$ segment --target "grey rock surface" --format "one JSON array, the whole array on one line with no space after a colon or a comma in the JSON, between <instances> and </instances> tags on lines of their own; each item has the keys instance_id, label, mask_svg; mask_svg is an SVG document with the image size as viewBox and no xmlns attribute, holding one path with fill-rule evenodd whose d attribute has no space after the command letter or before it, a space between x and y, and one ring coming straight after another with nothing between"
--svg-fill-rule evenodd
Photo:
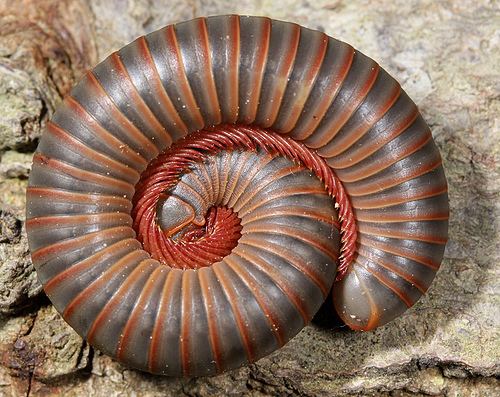
<instances>
[{"instance_id":1,"label":"grey rock surface","mask_svg":"<svg viewBox=\"0 0 500 397\"><path fill-rule=\"evenodd\" d=\"M344 1L340 0L286 1L174 0L53 0L0 1L0 395L129 396L293 395L310 396L366 395L407 396L441 395L454 396L500 396L500 199L500 6L497 1L477 0L447 1ZM197 16L231 13L262 15L296 22L346 41L373 58L398 79L423 112L441 151L448 179L451 211L450 236L443 264L428 294L401 318L373 332L359 333L347 331L322 315L282 349L250 366L215 377L195 379L170 379L148 375L124 367L87 346L58 315L43 294L30 261L24 229L24 196L32 153L45 124L58 103L84 71L136 37L168 24Z\"/></svg>"}]
</instances>

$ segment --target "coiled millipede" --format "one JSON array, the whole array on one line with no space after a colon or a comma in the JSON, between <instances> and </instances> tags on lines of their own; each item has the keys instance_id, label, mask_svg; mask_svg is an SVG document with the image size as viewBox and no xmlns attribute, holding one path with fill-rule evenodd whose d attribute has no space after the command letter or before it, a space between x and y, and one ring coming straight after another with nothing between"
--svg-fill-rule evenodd
<instances>
[{"instance_id":1,"label":"coiled millipede","mask_svg":"<svg viewBox=\"0 0 500 397\"><path fill-rule=\"evenodd\" d=\"M113 54L85 75L50 120L34 156L27 195L27 230L33 262L46 293L67 322L95 347L124 363L149 372L177 376L194 376L218 373L261 358L286 343L307 324L330 293L339 316L353 329L367 330L386 323L414 304L429 286L441 262L447 237L448 217L447 186L439 152L419 111L397 82L374 61L340 41L298 25L264 18L232 16L205 17L169 26L138 39Z\"/></svg>"}]
</instances>

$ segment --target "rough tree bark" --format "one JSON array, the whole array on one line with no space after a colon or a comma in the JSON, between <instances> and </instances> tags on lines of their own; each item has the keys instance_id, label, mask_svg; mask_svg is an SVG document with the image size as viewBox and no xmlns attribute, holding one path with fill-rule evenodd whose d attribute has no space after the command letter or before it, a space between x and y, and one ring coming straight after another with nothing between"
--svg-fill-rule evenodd
<instances>
[{"instance_id":1,"label":"rough tree bark","mask_svg":"<svg viewBox=\"0 0 500 397\"><path fill-rule=\"evenodd\" d=\"M11 396L35 395L96 396L138 395L145 396L272 395L386 395L397 396L424 395L500 395L500 332L499 231L500 207L499 131L500 97L499 75L500 53L500 7L496 1L468 0L457 2L366 0L266 1L196 0L171 1L151 0L0 0L0 395ZM173 22L198 16L230 12L263 15L299 23L345 40L373 58L397 78L419 106L432 129L444 159L449 185L451 208L450 237L443 265L429 293L401 318L373 332L354 333L337 326L328 316L320 316L281 350L255 364L216 377L186 380L170 379L148 375L124 367L88 347L63 321L44 295L31 265L24 227L25 192L32 154L45 124L62 98L85 70L136 37Z\"/></svg>"}]
</instances>

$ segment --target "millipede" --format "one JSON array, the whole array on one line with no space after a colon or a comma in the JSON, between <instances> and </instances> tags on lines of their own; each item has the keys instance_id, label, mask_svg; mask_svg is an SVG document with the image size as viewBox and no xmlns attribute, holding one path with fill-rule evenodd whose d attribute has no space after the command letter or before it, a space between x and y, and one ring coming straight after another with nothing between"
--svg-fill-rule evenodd
<instances>
[{"instance_id":1,"label":"millipede","mask_svg":"<svg viewBox=\"0 0 500 397\"><path fill-rule=\"evenodd\" d=\"M171 25L139 38L111 55L82 78L52 116L35 152L27 192L26 228L34 267L48 297L67 322L94 347L132 368L170 376L199 376L217 374L258 360L284 345L304 327L328 298L341 318L353 330L371 330L399 316L427 291L440 265L447 239L449 209L446 180L439 151L419 110L397 82L374 61L344 42L296 24L259 17L227 15L196 19Z\"/></svg>"}]
</instances>

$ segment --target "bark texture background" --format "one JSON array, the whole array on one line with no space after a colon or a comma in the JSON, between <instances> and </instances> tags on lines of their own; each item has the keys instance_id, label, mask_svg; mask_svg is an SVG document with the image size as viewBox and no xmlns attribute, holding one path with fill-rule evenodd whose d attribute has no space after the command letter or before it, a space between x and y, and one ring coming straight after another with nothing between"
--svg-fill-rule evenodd
<instances>
[{"instance_id":1,"label":"bark texture background","mask_svg":"<svg viewBox=\"0 0 500 397\"><path fill-rule=\"evenodd\" d=\"M448 1L334 0L239 0L169 0L0 0L0 396L129 396L290 395L485 396L500 396L500 249L500 127L500 6L497 1L477 0ZM339 327L322 315L281 350L250 366L212 378L180 380L151 376L124 367L88 347L61 319L41 290L30 261L24 228L25 191L32 155L45 124L59 102L84 71L136 37L168 24L197 16L229 13L265 15L318 29L347 42L373 58L397 78L418 105L431 127L443 157L448 179L451 207L450 238L442 268L428 294L401 318L371 333L354 333Z\"/></svg>"}]
</instances>

